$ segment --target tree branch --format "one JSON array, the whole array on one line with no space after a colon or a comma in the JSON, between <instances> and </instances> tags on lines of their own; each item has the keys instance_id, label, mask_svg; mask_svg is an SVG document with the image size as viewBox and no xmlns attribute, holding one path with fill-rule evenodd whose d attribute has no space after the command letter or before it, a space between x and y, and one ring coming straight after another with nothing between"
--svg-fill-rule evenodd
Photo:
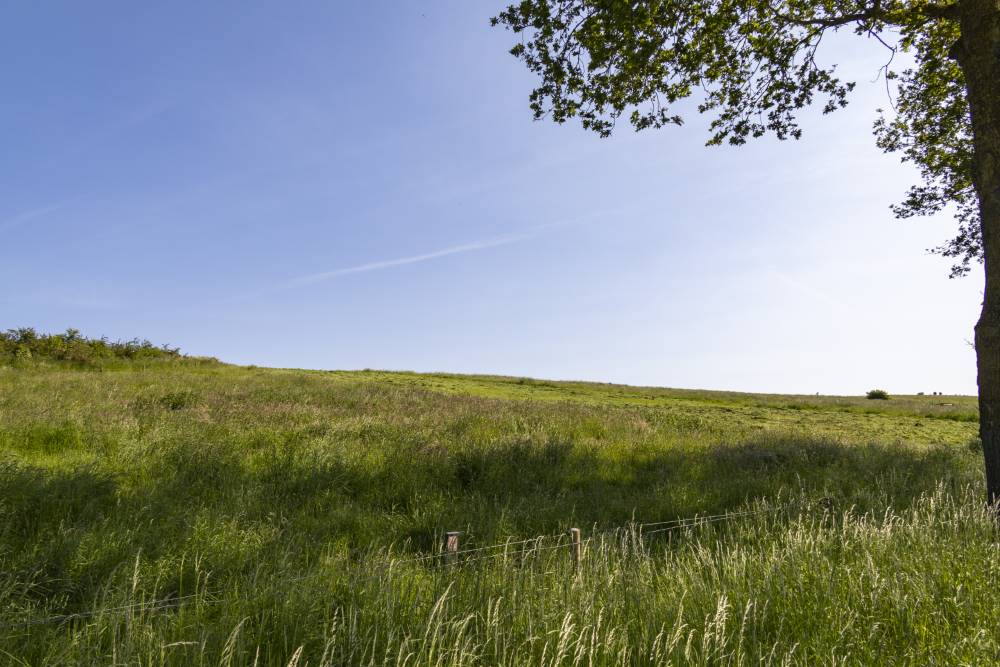
<instances>
[{"instance_id":1,"label":"tree branch","mask_svg":"<svg viewBox=\"0 0 1000 667\"><path fill-rule=\"evenodd\" d=\"M809 18L797 18L775 11L776 15L781 19L793 25L804 27L813 27L823 29L840 27L852 23L874 19L883 18L882 4L881 0L876 0L871 7L863 11L836 16L829 16Z\"/></svg>"},{"instance_id":2,"label":"tree branch","mask_svg":"<svg viewBox=\"0 0 1000 667\"><path fill-rule=\"evenodd\" d=\"M928 5L917 11L930 18L953 20L958 20L958 3L953 3L946 5Z\"/></svg>"}]
</instances>

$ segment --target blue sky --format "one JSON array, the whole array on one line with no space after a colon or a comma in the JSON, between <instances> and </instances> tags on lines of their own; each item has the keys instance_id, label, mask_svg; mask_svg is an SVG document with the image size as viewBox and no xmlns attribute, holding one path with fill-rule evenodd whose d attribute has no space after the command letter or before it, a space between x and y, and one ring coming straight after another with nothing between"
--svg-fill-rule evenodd
<instances>
[{"instance_id":1,"label":"blue sky","mask_svg":"<svg viewBox=\"0 0 1000 667\"><path fill-rule=\"evenodd\" d=\"M309 368L375 368L488 373L754 391L857 394L876 386L899 392L975 392L975 359L970 345L983 279L947 280L948 262L924 252L953 233L950 218L896 222L888 210L914 178L912 170L875 149L870 131L876 108L887 106L883 82L871 82L885 57L879 47L852 37L832 40L825 55L859 85L849 109L828 117L808 113L801 142L763 140L742 148L705 148L705 119L690 114L686 127L599 139L575 126L532 122L525 102L533 80L507 52L511 36L487 25L500 4L455 1L416 3L17 3L6 6L0 28L0 128L0 327L76 328L91 336L141 337L236 363Z\"/></svg>"}]
</instances>

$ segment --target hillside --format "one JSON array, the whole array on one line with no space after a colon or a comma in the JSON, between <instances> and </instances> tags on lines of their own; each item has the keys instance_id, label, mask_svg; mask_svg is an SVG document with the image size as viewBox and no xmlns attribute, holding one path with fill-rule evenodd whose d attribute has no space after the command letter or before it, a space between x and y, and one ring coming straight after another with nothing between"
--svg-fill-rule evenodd
<instances>
[{"instance_id":1,"label":"hillside","mask_svg":"<svg viewBox=\"0 0 1000 667\"><path fill-rule=\"evenodd\" d=\"M102 364L14 359L0 367L1 649L28 664L289 664L404 664L636 664L746 662L977 662L998 655L1000 635L991 620L1000 611L993 529L980 503L982 480L974 398L917 396L876 402L862 398L737 394L497 377L266 369L171 357L153 362L123 360ZM446 562L435 556L449 530L461 531L461 549L485 548ZM579 526L587 542L575 574L564 535ZM740 515L678 528L663 522L725 513Z\"/></svg>"}]
</instances>

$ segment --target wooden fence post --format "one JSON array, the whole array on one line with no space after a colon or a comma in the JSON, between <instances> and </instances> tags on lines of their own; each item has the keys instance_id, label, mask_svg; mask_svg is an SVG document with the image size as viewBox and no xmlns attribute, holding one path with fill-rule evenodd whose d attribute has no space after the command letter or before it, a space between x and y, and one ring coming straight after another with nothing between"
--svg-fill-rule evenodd
<instances>
[{"instance_id":1,"label":"wooden fence post","mask_svg":"<svg viewBox=\"0 0 1000 667\"><path fill-rule=\"evenodd\" d=\"M570 553L574 571L578 570L580 564L582 552L581 537L581 532L579 528L571 528L569 532L570 534Z\"/></svg>"},{"instance_id":2,"label":"wooden fence post","mask_svg":"<svg viewBox=\"0 0 1000 667\"><path fill-rule=\"evenodd\" d=\"M456 562L457 557L457 553L459 549L459 537L460 533L457 531L450 531L446 533L445 552L445 558L447 565Z\"/></svg>"}]
</instances>

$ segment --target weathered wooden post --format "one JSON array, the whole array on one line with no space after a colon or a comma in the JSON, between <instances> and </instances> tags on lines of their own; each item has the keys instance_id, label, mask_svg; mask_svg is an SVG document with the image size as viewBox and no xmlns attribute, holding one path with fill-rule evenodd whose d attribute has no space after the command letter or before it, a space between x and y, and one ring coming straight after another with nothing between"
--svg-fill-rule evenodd
<instances>
[{"instance_id":1,"label":"weathered wooden post","mask_svg":"<svg viewBox=\"0 0 1000 667\"><path fill-rule=\"evenodd\" d=\"M570 534L570 553L574 571L579 569L582 554L581 533L580 528L571 528L569 532Z\"/></svg>"},{"instance_id":2,"label":"weathered wooden post","mask_svg":"<svg viewBox=\"0 0 1000 667\"><path fill-rule=\"evenodd\" d=\"M450 531L446 533L445 550L445 560L448 565L455 563L457 559L457 553L459 549L459 537L460 533L457 531Z\"/></svg>"}]
</instances>

